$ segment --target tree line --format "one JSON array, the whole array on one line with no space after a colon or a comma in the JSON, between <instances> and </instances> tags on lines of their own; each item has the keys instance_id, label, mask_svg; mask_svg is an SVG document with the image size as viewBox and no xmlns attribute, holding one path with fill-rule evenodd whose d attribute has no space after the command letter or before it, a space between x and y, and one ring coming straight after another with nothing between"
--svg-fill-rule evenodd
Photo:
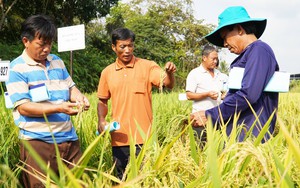
<instances>
[{"instance_id":1,"label":"tree line","mask_svg":"<svg viewBox=\"0 0 300 188\"><path fill-rule=\"evenodd\" d=\"M207 42L203 37L213 29L213 25L202 24L204 20L199 20L194 17L191 0L132 0L126 3L118 2L118 0L41 0L0 0L1 12L1 20L5 17L3 24L0 27L0 59L7 60L12 60L21 54L23 48L20 38L20 25L28 16L41 13L51 16L55 21L57 27L61 27L81 24L85 24L86 38L86 49L73 52L73 78L80 89L86 92L93 92L96 90L100 74L104 67L113 62L116 58L111 48L110 34L115 28L122 27L126 27L132 30L136 35L135 48L134 54L139 57L153 60L162 66L168 61L173 61L176 65L178 69L176 76L176 85L177 89L184 89L185 85L185 80L189 71L199 65L201 61L201 52L202 48ZM67 67L69 67L70 55L67 51L58 54L64 61ZM57 44L53 45L52 53L57 53ZM221 62L221 67L227 63Z\"/></svg>"}]
</instances>

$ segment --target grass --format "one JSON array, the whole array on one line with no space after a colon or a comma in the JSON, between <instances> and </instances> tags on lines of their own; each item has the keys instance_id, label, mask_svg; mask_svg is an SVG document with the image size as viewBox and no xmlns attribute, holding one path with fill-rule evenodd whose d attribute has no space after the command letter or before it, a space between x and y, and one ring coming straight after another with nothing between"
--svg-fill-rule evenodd
<instances>
[{"instance_id":1,"label":"grass","mask_svg":"<svg viewBox=\"0 0 300 188\"><path fill-rule=\"evenodd\" d=\"M44 183L50 188L50 181L60 187L152 187L262 187L296 187L300 185L300 138L299 127L300 123L299 112L300 94L293 92L280 94L278 118L276 129L277 135L265 144L260 144L253 138L249 136L244 142L238 142L224 134L225 128L218 131L212 128L208 128L208 142L203 149L198 148L190 125L187 119L191 108L191 101L178 101L178 92L162 93L153 93L153 109L154 113L153 132L149 138L145 138L145 143L139 156L131 159L126 172L127 178L121 181L115 177L114 166L111 155L110 136L107 132L98 136L95 134L97 123L96 107L98 101L95 93L88 95L91 105L90 110L72 118L80 139L82 150L84 154L79 165L70 171L60 162L61 175L57 177L48 173ZM17 129L13 122L11 110L5 109L3 97L1 95L0 108L3 109L0 113L0 187L19 187L18 177L23 165L18 162L19 151ZM238 134L238 126L234 133Z\"/></svg>"}]
</instances>

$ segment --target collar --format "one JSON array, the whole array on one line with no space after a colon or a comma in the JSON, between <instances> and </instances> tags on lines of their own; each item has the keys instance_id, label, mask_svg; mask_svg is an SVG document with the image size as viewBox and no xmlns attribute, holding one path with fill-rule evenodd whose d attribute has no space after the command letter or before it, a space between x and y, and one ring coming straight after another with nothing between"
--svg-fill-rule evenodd
<instances>
[{"instance_id":1,"label":"collar","mask_svg":"<svg viewBox=\"0 0 300 188\"><path fill-rule=\"evenodd\" d=\"M115 64L115 68L116 70L120 70L126 67L129 68L133 68L136 60L136 56L135 58L134 54L130 62L126 65L125 65L121 62L120 62L118 58L116 59Z\"/></svg>"},{"instance_id":2,"label":"collar","mask_svg":"<svg viewBox=\"0 0 300 188\"><path fill-rule=\"evenodd\" d=\"M248 45L238 56L234 59L230 65L230 69L232 69L234 66L237 61L238 63L238 59L240 59L249 48L252 48L250 47L257 43L260 43L262 41L258 39L258 40L255 41Z\"/></svg>"},{"instance_id":3,"label":"collar","mask_svg":"<svg viewBox=\"0 0 300 188\"><path fill-rule=\"evenodd\" d=\"M22 56L22 57L25 61L25 63L32 66L36 65L40 65L42 64L35 61L30 57L28 55L25 49L24 49L21 56ZM52 56L48 55L47 57L47 61L51 62L53 58Z\"/></svg>"},{"instance_id":4,"label":"collar","mask_svg":"<svg viewBox=\"0 0 300 188\"><path fill-rule=\"evenodd\" d=\"M202 73L209 73L209 71L208 71L204 68L202 64L200 64L199 69ZM220 71L219 70L215 68L214 70L214 74L219 74Z\"/></svg>"},{"instance_id":5,"label":"collar","mask_svg":"<svg viewBox=\"0 0 300 188\"><path fill-rule=\"evenodd\" d=\"M203 73L209 72L203 67L202 62L199 67L200 71Z\"/></svg>"}]
</instances>

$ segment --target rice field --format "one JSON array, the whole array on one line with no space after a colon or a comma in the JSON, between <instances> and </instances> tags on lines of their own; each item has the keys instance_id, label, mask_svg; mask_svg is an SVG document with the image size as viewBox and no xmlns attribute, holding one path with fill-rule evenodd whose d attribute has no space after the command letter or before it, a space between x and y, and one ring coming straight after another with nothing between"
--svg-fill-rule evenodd
<instances>
[{"instance_id":1,"label":"rice field","mask_svg":"<svg viewBox=\"0 0 300 188\"><path fill-rule=\"evenodd\" d=\"M97 98L95 93L88 95L91 105L90 110L72 118L80 139L82 150L84 154L81 161L74 169L69 170L61 162L59 166L62 172L58 177L49 170L45 180L46 187L101 187L172 187L176 188L213 187L299 187L300 183L300 116L300 93L281 93L280 96L276 134L271 140L264 144L260 144L258 139L250 137L244 142L236 142L234 137L227 137L225 133L225 125L221 130L207 129L208 137L207 143L203 149L198 147L198 142L194 137L188 118L191 108L191 101L178 101L178 92L153 93L153 108L154 114L153 131L149 138L145 138L145 143L138 157L132 156L126 170L126 178L119 180L115 177L114 166L111 155L110 136L108 132L99 135L95 134L97 123ZM23 165L18 161L19 151L17 134L18 130L13 121L11 110L5 108L3 95L1 96L0 105L1 110L0 115L0 187L21 187L18 178ZM238 134L238 125L234 134ZM48 166L41 161L40 165ZM209 123L207 127L213 127ZM40 157L36 156L38 162Z\"/></svg>"}]
</instances>

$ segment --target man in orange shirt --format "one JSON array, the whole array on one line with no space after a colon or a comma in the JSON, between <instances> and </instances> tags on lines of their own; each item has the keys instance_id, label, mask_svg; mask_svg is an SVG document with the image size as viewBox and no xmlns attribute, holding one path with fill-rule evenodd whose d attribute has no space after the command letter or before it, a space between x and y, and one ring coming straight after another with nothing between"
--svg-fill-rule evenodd
<instances>
[{"instance_id":1,"label":"man in orange shirt","mask_svg":"<svg viewBox=\"0 0 300 188\"><path fill-rule=\"evenodd\" d=\"M174 74L176 71L176 66L171 62L167 62L165 65L164 70L157 64L153 61L139 58L133 55L134 48L135 34L130 30L126 28L120 28L112 31L112 50L116 53L117 57L116 61L108 66L102 71L98 87L97 95L99 99L98 108L98 131L102 132L107 124L106 119L108 108L107 102L111 98L112 116L112 120L120 123L120 129L113 132L111 132L112 148L112 152L114 160L116 163L117 172L120 179L122 179L124 171L128 162L129 156L129 145L130 139L134 139L136 146L136 156L139 152L144 142L138 128L139 126L147 136L151 132L152 114L152 86L161 87L161 84L169 88L173 88L174 84Z\"/></svg>"}]
</instances>

